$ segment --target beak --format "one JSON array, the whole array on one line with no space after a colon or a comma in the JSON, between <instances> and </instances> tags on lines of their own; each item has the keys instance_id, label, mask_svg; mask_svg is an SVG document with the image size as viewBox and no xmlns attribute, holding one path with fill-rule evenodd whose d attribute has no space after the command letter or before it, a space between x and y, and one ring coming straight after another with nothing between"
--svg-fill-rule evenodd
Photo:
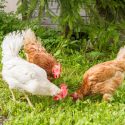
<instances>
[{"instance_id":1,"label":"beak","mask_svg":"<svg viewBox=\"0 0 125 125\"><path fill-rule=\"evenodd\" d=\"M54 78L56 79L60 77L60 74L56 75L54 73Z\"/></svg>"},{"instance_id":2,"label":"beak","mask_svg":"<svg viewBox=\"0 0 125 125\"><path fill-rule=\"evenodd\" d=\"M79 98L77 93L76 92L70 95L70 97L71 97L73 101L77 101Z\"/></svg>"},{"instance_id":3,"label":"beak","mask_svg":"<svg viewBox=\"0 0 125 125\"><path fill-rule=\"evenodd\" d=\"M60 95L57 95L53 97L53 100L57 101L60 100L61 100L61 99Z\"/></svg>"}]
</instances>

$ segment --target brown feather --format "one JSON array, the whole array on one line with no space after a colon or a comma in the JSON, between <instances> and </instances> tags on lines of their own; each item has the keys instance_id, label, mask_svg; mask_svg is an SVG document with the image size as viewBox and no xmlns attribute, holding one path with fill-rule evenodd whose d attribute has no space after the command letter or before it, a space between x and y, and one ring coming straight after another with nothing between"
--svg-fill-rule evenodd
<instances>
[{"instance_id":1,"label":"brown feather","mask_svg":"<svg viewBox=\"0 0 125 125\"><path fill-rule=\"evenodd\" d=\"M24 50L26 54L27 59L28 61L37 65L46 70L47 74L49 79L51 79L52 76L53 78L52 70L53 66L58 64L57 60L49 53L46 50L41 44L39 40L38 41L34 33L30 30L29 30L27 31L26 32L26 33L24 37Z\"/></svg>"},{"instance_id":2,"label":"brown feather","mask_svg":"<svg viewBox=\"0 0 125 125\"><path fill-rule=\"evenodd\" d=\"M119 86L123 82L124 78L125 66L125 60L112 60L114 61L110 61L98 64L92 67L87 71L85 73L83 77L83 81L82 86L75 92L77 93L79 98L81 98L88 95L95 94L99 94L103 95L103 99L107 101L111 98L112 95Z\"/></svg>"}]
</instances>

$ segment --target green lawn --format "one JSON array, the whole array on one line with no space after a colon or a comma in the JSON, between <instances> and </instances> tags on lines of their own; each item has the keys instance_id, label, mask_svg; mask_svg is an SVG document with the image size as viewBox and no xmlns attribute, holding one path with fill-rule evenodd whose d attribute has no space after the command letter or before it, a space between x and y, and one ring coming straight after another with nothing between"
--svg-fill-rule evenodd
<instances>
[{"instance_id":1,"label":"green lawn","mask_svg":"<svg viewBox=\"0 0 125 125\"><path fill-rule=\"evenodd\" d=\"M16 98L18 102L13 102L10 92L6 83L2 81L4 80L0 77L0 116L2 116L6 118L6 120L5 125L125 125L125 92L124 87L125 89L125 84L124 84L118 89L114 95L114 100L113 98L112 102L108 103L102 101L100 96L87 97L81 101L73 102L70 97L58 102L53 101L52 97L45 97L29 95L30 98L34 106L34 109L29 107L28 103L27 102L24 98L22 93L15 90L14 93L16 94ZM63 72L61 78L52 82L58 85L64 81L67 85L68 83L69 93L70 93L77 89L79 87L80 83L82 80L82 76L85 71L86 70L91 66L97 63L113 58L110 54L106 54L106 56L105 57L95 58L91 59L89 55L86 57L78 53L69 56L65 55L60 55L59 57L61 62L63 66Z\"/></svg>"}]
</instances>

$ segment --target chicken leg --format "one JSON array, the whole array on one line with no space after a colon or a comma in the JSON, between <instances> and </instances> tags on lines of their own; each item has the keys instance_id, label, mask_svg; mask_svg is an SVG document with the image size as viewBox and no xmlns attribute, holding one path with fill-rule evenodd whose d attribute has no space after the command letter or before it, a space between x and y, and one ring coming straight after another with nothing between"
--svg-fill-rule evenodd
<instances>
[{"instance_id":1,"label":"chicken leg","mask_svg":"<svg viewBox=\"0 0 125 125\"><path fill-rule=\"evenodd\" d=\"M10 91L11 92L13 101L17 102L16 101L16 99L14 94L11 88Z\"/></svg>"},{"instance_id":2,"label":"chicken leg","mask_svg":"<svg viewBox=\"0 0 125 125\"><path fill-rule=\"evenodd\" d=\"M30 107L33 107L33 105L30 100L27 94L25 93L24 92L25 98L26 98L28 103Z\"/></svg>"}]
</instances>

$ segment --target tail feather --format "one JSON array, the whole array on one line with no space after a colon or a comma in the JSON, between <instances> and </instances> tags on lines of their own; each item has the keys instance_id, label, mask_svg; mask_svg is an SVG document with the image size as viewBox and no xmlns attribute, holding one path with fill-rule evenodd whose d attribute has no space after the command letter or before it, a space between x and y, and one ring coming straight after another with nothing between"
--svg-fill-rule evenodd
<instances>
[{"instance_id":1,"label":"tail feather","mask_svg":"<svg viewBox=\"0 0 125 125\"><path fill-rule=\"evenodd\" d=\"M35 46L36 50L39 49L41 51L46 52L46 49L42 46L40 38L37 38L35 34L31 29L27 29L24 34L25 34L24 37L24 50L27 51L28 50L29 52L31 48L31 51L33 47L33 50ZM33 46L32 44L33 42ZM27 48L27 46L28 46L28 47Z\"/></svg>"},{"instance_id":2,"label":"tail feather","mask_svg":"<svg viewBox=\"0 0 125 125\"><path fill-rule=\"evenodd\" d=\"M5 62L6 61L11 58L14 57L18 56L18 54L23 44L23 33L18 31L17 32L13 31L15 32L10 33L7 35L6 35L4 39L1 48L2 46L2 54L3 58L2 63L4 59Z\"/></svg>"},{"instance_id":3,"label":"tail feather","mask_svg":"<svg viewBox=\"0 0 125 125\"><path fill-rule=\"evenodd\" d=\"M27 29L25 32L24 39L24 44L35 43L37 42L37 39L34 33L31 29Z\"/></svg>"},{"instance_id":4,"label":"tail feather","mask_svg":"<svg viewBox=\"0 0 125 125\"><path fill-rule=\"evenodd\" d=\"M120 49L118 53L116 58L117 60L121 60L125 59L125 46L121 48Z\"/></svg>"}]
</instances>

